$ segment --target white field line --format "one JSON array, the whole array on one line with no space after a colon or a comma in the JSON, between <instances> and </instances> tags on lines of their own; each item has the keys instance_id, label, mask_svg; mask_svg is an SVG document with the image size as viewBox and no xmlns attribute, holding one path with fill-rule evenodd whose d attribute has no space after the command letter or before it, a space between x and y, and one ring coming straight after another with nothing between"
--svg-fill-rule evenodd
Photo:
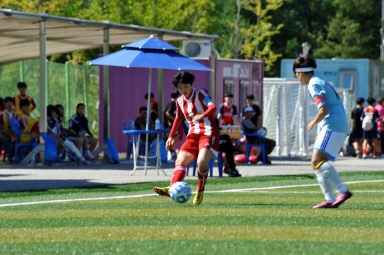
<instances>
[{"instance_id":1,"label":"white field line","mask_svg":"<svg viewBox=\"0 0 384 255\"><path fill-rule=\"evenodd\" d=\"M102 197L90 198L66 199L58 200L36 201L31 202L11 203L4 204L0 204L0 208L3 207L21 206L26 205L47 204L58 203L72 202L81 201L88 201L105 200L116 199L135 198L146 197L157 196L157 194L150 193L152 194L143 194L123 196ZM303 185L296 185L276 186L268 187L252 188L238 189L224 190L210 191L206 191L206 193L218 193L241 192L253 191L264 190L269 190L289 188L307 187L318 186L318 184L305 184ZM368 183L380 182L384 182L384 180L368 180L364 181L356 181L344 182L345 184Z\"/></svg>"}]
</instances>

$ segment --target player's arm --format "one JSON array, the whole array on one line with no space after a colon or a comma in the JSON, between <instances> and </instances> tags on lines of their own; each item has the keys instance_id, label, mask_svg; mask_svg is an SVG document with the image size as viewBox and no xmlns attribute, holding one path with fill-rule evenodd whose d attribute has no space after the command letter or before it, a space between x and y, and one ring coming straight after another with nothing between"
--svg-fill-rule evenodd
<instances>
[{"instance_id":1,"label":"player's arm","mask_svg":"<svg viewBox=\"0 0 384 255\"><path fill-rule=\"evenodd\" d=\"M222 118L223 114L223 105L220 105L219 108L219 112L217 116L217 119L220 120Z\"/></svg>"},{"instance_id":2,"label":"player's arm","mask_svg":"<svg viewBox=\"0 0 384 255\"><path fill-rule=\"evenodd\" d=\"M376 120L377 124L377 130L380 134L382 132L383 128L383 124L382 117L381 119L377 111L375 111L374 114L374 119Z\"/></svg>"},{"instance_id":3,"label":"player's arm","mask_svg":"<svg viewBox=\"0 0 384 255\"><path fill-rule=\"evenodd\" d=\"M328 113L328 110L325 104L325 98L324 100L325 93L324 89L320 86L317 84L311 84L308 86L308 90L316 105L318 109L318 112L315 118L308 124L307 129L308 131L312 131L315 126L323 120Z\"/></svg>"},{"instance_id":4,"label":"player's arm","mask_svg":"<svg viewBox=\"0 0 384 255\"><path fill-rule=\"evenodd\" d=\"M171 131L166 142L166 149L169 150L175 145L176 141L176 136L175 138L176 133L179 128L181 124L184 119L184 116L178 104L177 105L177 110L176 117L174 120Z\"/></svg>"},{"instance_id":5,"label":"player's arm","mask_svg":"<svg viewBox=\"0 0 384 255\"><path fill-rule=\"evenodd\" d=\"M213 116L216 111L216 107L211 98L204 92L199 92L204 96L202 99L202 100L199 98L202 102L207 108L204 113L196 115L193 118L193 120L199 121L211 115Z\"/></svg>"},{"instance_id":6,"label":"player's arm","mask_svg":"<svg viewBox=\"0 0 384 255\"><path fill-rule=\"evenodd\" d=\"M312 131L315 126L323 120L328 113L328 111L326 106L325 104L321 106L320 106L319 110L315 118L308 124L307 129L308 131Z\"/></svg>"},{"instance_id":7,"label":"player's arm","mask_svg":"<svg viewBox=\"0 0 384 255\"><path fill-rule=\"evenodd\" d=\"M31 112L36 108L36 104L33 98L31 96L31 103L32 107L31 108Z\"/></svg>"}]
</instances>

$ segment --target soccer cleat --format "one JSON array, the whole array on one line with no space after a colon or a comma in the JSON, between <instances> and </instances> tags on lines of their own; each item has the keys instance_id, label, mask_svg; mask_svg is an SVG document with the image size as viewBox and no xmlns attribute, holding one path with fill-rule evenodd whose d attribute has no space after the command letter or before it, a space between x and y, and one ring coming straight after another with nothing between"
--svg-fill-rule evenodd
<instances>
[{"instance_id":1,"label":"soccer cleat","mask_svg":"<svg viewBox=\"0 0 384 255\"><path fill-rule=\"evenodd\" d=\"M327 202L329 201L324 201L324 202L314 206L312 207L316 209L319 208L330 208L332 204L333 203Z\"/></svg>"},{"instance_id":2,"label":"soccer cleat","mask_svg":"<svg viewBox=\"0 0 384 255\"><path fill-rule=\"evenodd\" d=\"M347 192L343 192L339 193L337 197L335 202L332 203L330 207L333 208L337 208L348 199L352 197L352 193L348 191Z\"/></svg>"},{"instance_id":3,"label":"soccer cleat","mask_svg":"<svg viewBox=\"0 0 384 255\"><path fill-rule=\"evenodd\" d=\"M153 189L158 195L163 196L169 196L167 197L171 196L169 194L170 186L166 186L168 187L154 187Z\"/></svg>"},{"instance_id":4,"label":"soccer cleat","mask_svg":"<svg viewBox=\"0 0 384 255\"><path fill-rule=\"evenodd\" d=\"M193 204L196 205L198 205L202 203L204 194L204 191L197 191L195 196L193 200Z\"/></svg>"}]
</instances>

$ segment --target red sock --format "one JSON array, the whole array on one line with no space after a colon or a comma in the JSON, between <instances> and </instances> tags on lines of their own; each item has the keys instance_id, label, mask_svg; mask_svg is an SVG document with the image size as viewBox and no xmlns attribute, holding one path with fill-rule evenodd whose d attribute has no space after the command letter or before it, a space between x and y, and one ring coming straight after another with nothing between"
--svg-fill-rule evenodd
<instances>
[{"instance_id":1,"label":"red sock","mask_svg":"<svg viewBox=\"0 0 384 255\"><path fill-rule=\"evenodd\" d=\"M368 155L367 151L364 149L363 148L363 153L364 155Z\"/></svg>"},{"instance_id":2,"label":"red sock","mask_svg":"<svg viewBox=\"0 0 384 255\"><path fill-rule=\"evenodd\" d=\"M174 183L179 182L184 180L185 175L186 171L185 170L185 166L181 165L177 165L175 168L175 172L174 170L173 175L171 179L171 183L170 185L171 187Z\"/></svg>"},{"instance_id":3,"label":"red sock","mask_svg":"<svg viewBox=\"0 0 384 255\"><path fill-rule=\"evenodd\" d=\"M376 150L373 150L373 155L376 156L377 154Z\"/></svg>"},{"instance_id":4,"label":"red sock","mask_svg":"<svg viewBox=\"0 0 384 255\"><path fill-rule=\"evenodd\" d=\"M208 171L207 171L203 173L200 172L200 169L198 172L198 191L204 191L205 189L205 185L207 181L208 175Z\"/></svg>"}]
</instances>

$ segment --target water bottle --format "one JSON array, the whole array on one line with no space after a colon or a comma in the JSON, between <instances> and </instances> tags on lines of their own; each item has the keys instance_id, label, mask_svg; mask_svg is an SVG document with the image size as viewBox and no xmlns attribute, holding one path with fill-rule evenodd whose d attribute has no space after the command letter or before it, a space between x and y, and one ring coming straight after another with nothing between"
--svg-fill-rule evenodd
<instances>
[{"instance_id":1,"label":"water bottle","mask_svg":"<svg viewBox=\"0 0 384 255\"><path fill-rule=\"evenodd\" d=\"M160 130L161 128L161 124L159 118L156 118L155 123L155 130Z\"/></svg>"}]
</instances>

